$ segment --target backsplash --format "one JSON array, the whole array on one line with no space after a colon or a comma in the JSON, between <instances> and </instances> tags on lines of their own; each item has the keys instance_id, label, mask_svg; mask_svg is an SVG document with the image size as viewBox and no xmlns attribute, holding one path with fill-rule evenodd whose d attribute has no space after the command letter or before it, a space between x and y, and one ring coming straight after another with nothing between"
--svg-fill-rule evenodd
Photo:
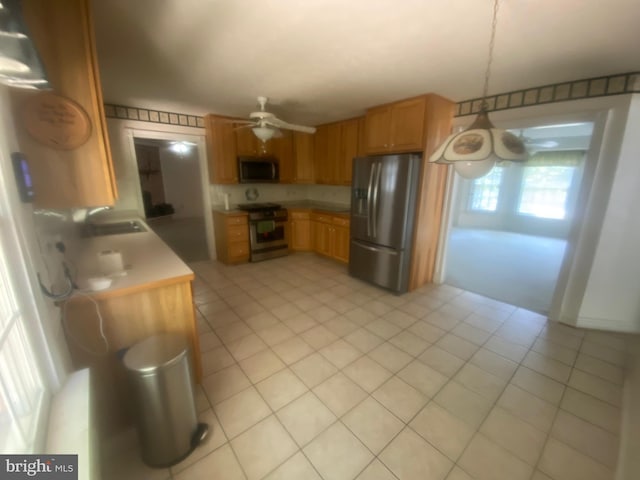
<instances>
[{"instance_id":1,"label":"backsplash","mask_svg":"<svg viewBox=\"0 0 640 480\"><path fill-rule=\"evenodd\" d=\"M229 202L231 206L241 203L258 202L288 202L300 200L309 200L346 205L350 205L350 187L346 186L317 185L261 184L222 185L210 185L210 197L212 205L218 207L224 205L224 194L229 194ZM258 192L256 200L249 200Z\"/></svg>"}]
</instances>

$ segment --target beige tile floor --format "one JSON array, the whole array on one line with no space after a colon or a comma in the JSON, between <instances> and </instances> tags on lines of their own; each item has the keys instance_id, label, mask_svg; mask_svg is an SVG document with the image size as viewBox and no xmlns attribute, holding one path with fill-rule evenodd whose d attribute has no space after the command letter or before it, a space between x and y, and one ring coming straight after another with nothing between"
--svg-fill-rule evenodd
<instances>
[{"instance_id":1,"label":"beige tile floor","mask_svg":"<svg viewBox=\"0 0 640 480\"><path fill-rule=\"evenodd\" d=\"M211 261L191 264L197 275L194 289L205 374L202 386L197 388L196 401L201 419L213 428L211 437L183 462L169 469L150 469L140 462L133 429L112 440L112 453L117 460L108 462L105 479L196 480L202 479L333 480L456 480L471 479L596 480L613 479L617 458L625 349L624 336L576 329L547 321L543 316L447 286L430 285L398 297L349 277L344 266L311 254L299 254L260 263L229 267Z\"/></svg>"}]
</instances>

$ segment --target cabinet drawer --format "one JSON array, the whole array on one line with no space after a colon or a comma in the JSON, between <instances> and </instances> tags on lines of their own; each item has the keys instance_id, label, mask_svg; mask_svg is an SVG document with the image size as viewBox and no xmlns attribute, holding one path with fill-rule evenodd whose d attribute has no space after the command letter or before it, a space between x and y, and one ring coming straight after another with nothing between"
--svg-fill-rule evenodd
<instances>
[{"instance_id":1,"label":"cabinet drawer","mask_svg":"<svg viewBox=\"0 0 640 480\"><path fill-rule=\"evenodd\" d=\"M229 244L228 248L229 258L245 257L249 255L249 242L239 242L237 243Z\"/></svg>"},{"instance_id":2,"label":"cabinet drawer","mask_svg":"<svg viewBox=\"0 0 640 480\"><path fill-rule=\"evenodd\" d=\"M227 232L228 242L235 242L242 241L246 242L248 239L248 225L234 225L228 226Z\"/></svg>"},{"instance_id":3,"label":"cabinet drawer","mask_svg":"<svg viewBox=\"0 0 640 480\"><path fill-rule=\"evenodd\" d=\"M248 221L247 216L231 216L226 218L226 223L228 226L239 225L247 225Z\"/></svg>"},{"instance_id":4,"label":"cabinet drawer","mask_svg":"<svg viewBox=\"0 0 640 480\"><path fill-rule=\"evenodd\" d=\"M347 227L350 225L350 220L349 218L341 217L333 217L333 222L331 222L335 225Z\"/></svg>"},{"instance_id":5,"label":"cabinet drawer","mask_svg":"<svg viewBox=\"0 0 640 480\"><path fill-rule=\"evenodd\" d=\"M297 211L293 210L295 211L289 211L289 215L291 219L300 219L304 220L307 219L307 221L310 217L310 212L308 211Z\"/></svg>"},{"instance_id":6,"label":"cabinet drawer","mask_svg":"<svg viewBox=\"0 0 640 480\"><path fill-rule=\"evenodd\" d=\"M324 214L316 213L312 213L310 218L314 221L325 223L331 223L331 216Z\"/></svg>"}]
</instances>

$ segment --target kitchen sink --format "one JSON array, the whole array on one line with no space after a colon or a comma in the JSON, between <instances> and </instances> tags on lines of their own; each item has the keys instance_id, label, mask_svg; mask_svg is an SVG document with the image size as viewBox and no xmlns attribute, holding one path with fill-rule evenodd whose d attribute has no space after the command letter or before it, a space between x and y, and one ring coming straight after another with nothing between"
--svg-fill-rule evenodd
<instances>
[{"instance_id":1,"label":"kitchen sink","mask_svg":"<svg viewBox=\"0 0 640 480\"><path fill-rule=\"evenodd\" d=\"M101 236L134 233L141 233L147 231L141 222L133 220L134 221L126 221L109 223L95 224L91 224L87 225L86 234L88 236Z\"/></svg>"}]
</instances>

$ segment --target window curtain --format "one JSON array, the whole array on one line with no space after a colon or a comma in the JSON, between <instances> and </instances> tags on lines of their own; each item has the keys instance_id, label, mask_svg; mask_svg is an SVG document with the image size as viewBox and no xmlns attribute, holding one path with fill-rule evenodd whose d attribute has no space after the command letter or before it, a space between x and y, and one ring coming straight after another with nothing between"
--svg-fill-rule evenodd
<instances>
[{"instance_id":1,"label":"window curtain","mask_svg":"<svg viewBox=\"0 0 640 480\"><path fill-rule=\"evenodd\" d=\"M571 150L569 151L551 151L537 152L533 155L529 157L528 161L523 164L526 167L556 166L571 167L580 166L585 156L585 150Z\"/></svg>"}]
</instances>

